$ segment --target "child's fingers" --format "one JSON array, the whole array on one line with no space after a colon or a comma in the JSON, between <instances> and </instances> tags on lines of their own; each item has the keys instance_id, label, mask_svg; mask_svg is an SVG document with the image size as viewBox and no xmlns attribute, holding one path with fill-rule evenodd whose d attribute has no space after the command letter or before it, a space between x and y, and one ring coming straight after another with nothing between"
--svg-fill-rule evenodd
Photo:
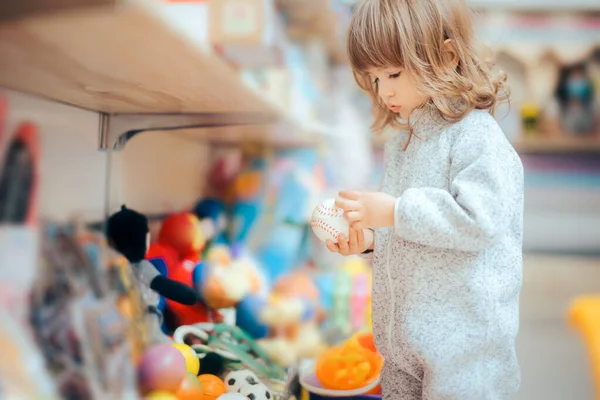
<instances>
[{"instance_id":1,"label":"child's fingers","mask_svg":"<svg viewBox=\"0 0 600 400\"><path fill-rule=\"evenodd\" d=\"M360 229L362 230L355 231L357 232L356 237L357 241L357 245L358 249L363 249L365 246L364 230Z\"/></svg>"},{"instance_id":2,"label":"child's fingers","mask_svg":"<svg viewBox=\"0 0 600 400\"><path fill-rule=\"evenodd\" d=\"M346 212L360 210L362 210L362 206L360 202L353 200L346 199L342 198L337 198L335 201L335 207L338 208L342 209Z\"/></svg>"},{"instance_id":3,"label":"child's fingers","mask_svg":"<svg viewBox=\"0 0 600 400\"><path fill-rule=\"evenodd\" d=\"M357 222L353 222L350 227L353 229L358 231L359 230L365 229L366 227L362 221L355 221Z\"/></svg>"},{"instance_id":4,"label":"child's fingers","mask_svg":"<svg viewBox=\"0 0 600 400\"><path fill-rule=\"evenodd\" d=\"M362 220L363 218L363 212L361 211L349 211L351 212L346 212L344 215L347 221L351 223Z\"/></svg>"},{"instance_id":5,"label":"child's fingers","mask_svg":"<svg viewBox=\"0 0 600 400\"><path fill-rule=\"evenodd\" d=\"M326 240L326 245L329 251L336 253L340 253L340 250L338 246L330 240Z\"/></svg>"},{"instance_id":6,"label":"child's fingers","mask_svg":"<svg viewBox=\"0 0 600 400\"><path fill-rule=\"evenodd\" d=\"M353 229L350 229L349 236L349 244L350 250L354 253L356 253L358 244L357 231Z\"/></svg>"},{"instance_id":7,"label":"child's fingers","mask_svg":"<svg viewBox=\"0 0 600 400\"><path fill-rule=\"evenodd\" d=\"M339 193L339 197L351 200L358 200L360 196L360 192L356 191L340 191Z\"/></svg>"},{"instance_id":8,"label":"child's fingers","mask_svg":"<svg viewBox=\"0 0 600 400\"><path fill-rule=\"evenodd\" d=\"M348 242L348 238L345 237L345 235L341 234L338 237L338 244L340 251L341 254L348 254L349 249Z\"/></svg>"}]
</instances>

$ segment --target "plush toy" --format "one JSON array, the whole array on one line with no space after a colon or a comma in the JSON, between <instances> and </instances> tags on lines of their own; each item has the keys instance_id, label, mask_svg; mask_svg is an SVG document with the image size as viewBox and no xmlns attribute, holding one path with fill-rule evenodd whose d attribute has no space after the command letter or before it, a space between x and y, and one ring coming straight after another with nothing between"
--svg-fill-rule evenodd
<instances>
[{"instance_id":1,"label":"plush toy","mask_svg":"<svg viewBox=\"0 0 600 400\"><path fill-rule=\"evenodd\" d=\"M206 237L201 228L200 220L192 213L182 212L170 216L163 221L159 234L158 242L164 245L169 246L176 251L182 260L188 260L196 263L200 261L202 252L205 248L206 244Z\"/></svg>"},{"instance_id":2,"label":"plush toy","mask_svg":"<svg viewBox=\"0 0 600 400\"><path fill-rule=\"evenodd\" d=\"M320 309L318 302L320 297L318 289L307 272L297 271L279 279L274 286L270 297L260 313L258 318L270 328L270 336L262 339L259 343L271 358L285 366L291 366L299 359L317 357L326 346L318 328Z\"/></svg>"},{"instance_id":3,"label":"plush toy","mask_svg":"<svg viewBox=\"0 0 600 400\"><path fill-rule=\"evenodd\" d=\"M199 297L194 289L181 283L164 276L149 262L144 259L148 249L150 238L147 217L133 210L128 209L123 205L120 211L110 216L107 223L107 233L109 244L129 261L140 284L142 296L148 307L148 313L157 315L158 321L162 321L162 313L159 308L160 296L175 303L185 305L192 305L198 303Z\"/></svg>"},{"instance_id":4,"label":"plush toy","mask_svg":"<svg viewBox=\"0 0 600 400\"><path fill-rule=\"evenodd\" d=\"M186 286L188 290L193 290L200 301L190 304L183 304L166 299L165 312L169 317L167 330L172 331L183 325L192 325L196 323L212 321L220 321L221 316L207 305L202 295L198 293L196 280L204 268L204 264L200 257L206 243L198 218L193 213L177 213L165 219L160 229L158 241L150 246L147 256L148 260L165 276Z\"/></svg>"},{"instance_id":5,"label":"plush toy","mask_svg":"<svg viewBox=\"0 0 600 400\"><path fill-rule=\"evenodd\" d=\"M199 201L194 208L194 212L200 221L203 227L206 231L207 237L211 244L223 244L228 242L226 235L227 221L224 203L218 199L210 198L206 198Z\"/></svg>"}]
</instances>

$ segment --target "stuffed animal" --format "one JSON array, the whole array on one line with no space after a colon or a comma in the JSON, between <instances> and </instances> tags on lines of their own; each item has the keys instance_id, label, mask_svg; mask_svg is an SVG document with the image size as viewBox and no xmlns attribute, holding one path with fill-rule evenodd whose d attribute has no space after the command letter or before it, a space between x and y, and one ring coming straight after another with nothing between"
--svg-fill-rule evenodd
<instances>
[{"instance_id":1,"label":"stuffed animal","mask_svg":"<svg viewBox=\"0 0 600 400\"><path fill-rule=\"evenodd\" d=\"M204 268L204 264L200 257L206 243L199 220L193 213L177 213L164 220L159 232L158 242L152 244L147 255L148 260L165 276L184 285L195 293L199 301L192 304L183 304L166 299L165 312L169 317L167 331L173 331L178 327L184 325L191 325L202 322L217 322L221 320L220 314L207 305L202 295L198 292L196 279Z\"/></svg>"},{"instance_id":2,"label":"stuffed animal","mask_svg":"<svg viewBox=\"0 0 600 400\"><path fill-rule=\"evenodd\" d=\"M139 284L142 296L148 308L148 313L157 315L159 321L162 321L162 313L159 307L160 296L172 302L183 305L193 305L200 301L195 289L162 275L158 269L144 258L147 252L150 240L150 236L147 218L142 214L127 208L123 205L120 211L110 216L107 223L107 235L109 244L129 261Z\"/></svg>"}]
</instances>

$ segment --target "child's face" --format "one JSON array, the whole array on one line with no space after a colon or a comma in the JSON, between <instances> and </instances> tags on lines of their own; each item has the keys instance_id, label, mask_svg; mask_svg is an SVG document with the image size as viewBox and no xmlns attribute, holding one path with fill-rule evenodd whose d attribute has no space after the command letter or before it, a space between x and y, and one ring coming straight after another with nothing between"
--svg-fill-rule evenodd
<instances>
[{"instance_id":1,"label":"child's face","mask_svg":"<svg viewBox=\"0 0 600 400\"><path fill-rule=\"evenodd\" d=\"M372 83L377 83L378 94L382 100L390 110L399 115L401 119L407 120L414 109L420 106L427 100L427 96L419 92L417 82L414 76L401 67L389 67L387 68L371 68L368 70Z\"/></svg>"}]
</instances>

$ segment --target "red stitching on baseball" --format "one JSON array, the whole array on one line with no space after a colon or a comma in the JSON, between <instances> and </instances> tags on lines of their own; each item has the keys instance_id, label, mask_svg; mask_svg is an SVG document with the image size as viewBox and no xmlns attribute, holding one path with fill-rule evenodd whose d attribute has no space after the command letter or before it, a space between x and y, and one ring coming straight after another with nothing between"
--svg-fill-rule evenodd
<instances>
[{"instance_id":1,"label":"red stitching on baseball","mask_svg":"<svg viewBox=\"0 0 600 400\"><path fill-rule=\"evenodd\" d=\"M324 221L320 220L315 220L317 221L311 221L311 226L314 230L314 228L319 228L321 229L330 235L334 238L337 239L337 238L341 232L337 229L330 225Z\"/></svg>"},{"instance_id":2,"label":"red stitching on baseball","mask_svg":"<svg viewBox=\"0 0 600 400\"><path fill-rule=\"evenodd\" d=\"M317 206L317 211L324 215L324 216L331 217L343 217L344 211L343 209L326 207L322 204L321 204Z\"/></svg>"}]
</instances>

